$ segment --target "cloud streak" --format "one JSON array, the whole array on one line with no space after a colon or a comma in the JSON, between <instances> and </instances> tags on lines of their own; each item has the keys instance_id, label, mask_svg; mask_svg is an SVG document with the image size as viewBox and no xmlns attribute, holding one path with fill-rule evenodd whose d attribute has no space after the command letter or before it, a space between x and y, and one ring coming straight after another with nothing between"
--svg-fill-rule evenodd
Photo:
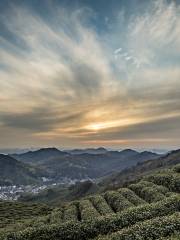
<instances>
[{"instance_id":1,"label":"cloud streak","mask_svg":"<svg viewBox=\"0 0 180 240\"><path fill-rule=\"evenodd\" d=\"M22 145L24 140L25 145L39 146L39 142L43 145L57 145L69 147L104 143L111 146L114 141L123 146L124 142L137 146L131 139L151 139L151 144L159 142L159 145L164 145L164 139L169 135L169 140L165 145L170 145L174 135L173 145L179 145L180 139L175 131L170 129L173 123L178 129L179 125L180 103L179 95L180 89L180 74L178 57L180 53L180 7L173 2L169 3L160 0L149 4L143 13L137 13L126 18L121 8L118 15L113 20L113 26L103 32L98 32L98 27L94 25L92 20L95 14L92 9L84 7L72 10L58 5L54 7L48 3L48 19L43 17L28 7L11 5L1 14L0 21L5 29L0 36L0 127L2 138L0 146L4 147ZM112 22L109 18L108 25Z\"/></svg>"}]
</instances>

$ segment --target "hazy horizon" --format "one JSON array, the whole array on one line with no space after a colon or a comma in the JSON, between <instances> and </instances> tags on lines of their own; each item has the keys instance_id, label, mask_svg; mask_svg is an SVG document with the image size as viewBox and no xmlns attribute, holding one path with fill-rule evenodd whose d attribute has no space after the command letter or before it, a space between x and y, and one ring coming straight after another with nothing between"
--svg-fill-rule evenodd
<instances>
[{"instance_id":1,"label":"hazy horizon","mask_svg":"<svg viewBox=\"0 0 180 240\"><path fill-rule=\"evenodd\" d=\"M120 152L126 150L133 150L139 152L146 152L144 151L153 152L159 154L165 154L171 152L175 150L179 150L180 149L172 148L135 148L123 148L111 147L113 148L100 146L99 147L95 147L79 148L81 147L73 148L64 148L57 146L46 146L44 147L40 146L42 147L38 147L20 148L0 148L0 154L17 154L26 153L30 151L34 152L42 149L50 149L54 148L65 152L77 150L83 150L81 151L87 150L94 149L94 150L102 148L106 149L108 151L118 151Z\"/></svg>"},{"instance_id":2,"label":"hazy horizon","mask_svg":"<svg viewBox=\"0 0 180 240\"><path fill-rule=\"evenodd\" d=\"M178 149L180 145L180 1L162 0L125 0L100 1L86 0L54 0L50 1L30 0L21 1L0 0L0 137L0 148L18 148L58 146L64 149L71 148L103 147L118 149L128 148L139 149Z\"/></svg>"}]
</instances>

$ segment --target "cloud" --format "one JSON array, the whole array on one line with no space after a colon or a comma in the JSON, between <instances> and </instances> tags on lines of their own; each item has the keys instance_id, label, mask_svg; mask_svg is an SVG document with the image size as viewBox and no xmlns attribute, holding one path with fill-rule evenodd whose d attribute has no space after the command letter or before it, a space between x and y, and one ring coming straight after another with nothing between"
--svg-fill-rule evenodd
<instances>
[{"instance_id":1,"label":"cloud","mask_svg":"<svg viewBox=\"0 0 180 240\"><path fill-rule=\"evenodd\" d=\"M16 128L20 128L36 132L43 131L48 131L52 129L56 126L60 124L62 125L60 126L68 126L67 122L71 122L71 126L80 122L83 117L83 114L79 112L80 113L75 113L69 114L65 113L61 115L59 114L57 110L55 111L51 109L47 108L36 108L29 112L23 113L14 114L8 113L2 113L1 111L1 121L4 122L5 126L7 127Z\"/></svg>"},{"instance_id":2,"label":"cloud","mask_svg":"<svg viewBox=\"0 0 180 240\"><path fill-rule=\"evenodd\" d=\"M179 94L180 85L179 81L180 76L178 56L180 52L180 6L174 3L159 0L148 3L148 8L129 16L121 9L119 14L112 19L107 20L113 25L104 32L97 29L91 18L95 13L89 8L72 9L48 5L48 19L42 16L30 8L13 5L1 14L0 21L6 30L6 34L2 31L0 37L0 86L1 90L0 97L0 125L2 136L6 137L6 143L13 144L18 135L19 144L23 144L23 137L26 133L26 144L30 143L39 144L39 142L54 143L61 145L80 145L89 141L119 141L151 137L155 140L159 136L163 144L162 138L174 135L178 144L180 140L174 130L170 131L172 123L178 128L178 117L180 106Z\"/></svg>"},{"instance_id":3,"label":"cloud","mask_svg":"<svg viewBox=\"0 0 180 240\"><path fill-rule=\"evenodd\" d=\"M114 53L115 55L119 54L122 50L122 48L119 48L115 50Z\"/></svg>"},{"instance_id":4,"label":"cloud","mask_svg":"<svg viewBox=\"0 0 180 240\"><path fill-rule=\"evenodd\" d=\"M85 140L90 144L103 144L113 146L119 144L123 144L127 146L130 144L135 147L152 147L156 145L156 147L165 146L165 147L169 146L173 146L178 147L179 137L180 132L179 129L180 113L179 115L168 117L166 117L159 119L134 124L130 124L130 125L117 128L118 127L104 130L101 134L92 134L87 137L85 135ZM171 128L169 127L171 124Z\"/></svg>"}]
</instances>

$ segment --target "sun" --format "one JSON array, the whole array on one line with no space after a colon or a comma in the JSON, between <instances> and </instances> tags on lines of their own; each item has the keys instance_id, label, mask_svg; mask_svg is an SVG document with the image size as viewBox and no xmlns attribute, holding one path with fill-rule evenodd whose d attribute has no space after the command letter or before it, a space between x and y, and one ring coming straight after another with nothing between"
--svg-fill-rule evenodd
<instances>
[{"instance_id":1,"label":"sun","mask_svg":"<svg viewBox=\"0 0 180 240\"><path fill-rule=\"evenodd\" d=\"M105 128L104 124L102 123L94 123L90 125L87 127L91 130L95 130L95 131Z\"/></svg>"}]
</instances>

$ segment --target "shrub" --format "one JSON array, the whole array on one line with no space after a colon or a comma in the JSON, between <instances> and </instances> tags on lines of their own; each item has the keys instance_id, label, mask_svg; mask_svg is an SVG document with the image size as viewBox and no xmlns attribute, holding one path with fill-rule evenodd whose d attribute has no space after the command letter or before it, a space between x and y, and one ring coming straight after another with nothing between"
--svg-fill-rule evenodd
<instances>
[{"instance_id":1,"label":"shrub","mask_svg":"<svg viewBox=\"0 0 180 240\"><path fill-rule=\"evenodd\" d=\"M105 199L100 195L94 195L96 196L89 197L89 198L93 205L101 215L104 215L113 213L113 211L107 203Z\"/></svg>"},{"instance_id":2,"label":"shrub","mask_svg":"<svg viewBox=\"0 0 180 240\"><path fill-rule=\"evenodd\" d=\"M90 221L78 223L79 222L69 222L64 224L58 225L51 225L43 226L35 228L28 228L25 230L20 232L8 234L6 237L2 236L1 239L6 240L52 240L83 240L96 237L100 234L106 234L117 231L125 227L130 226L140 221L151 219L155 217L164 216L175 212L180 210L180 196L172 196L174 197L167 198L160 202L149 204L141 205L137 207L130 208L120 213L116 214L108 215L94 219Z\"/></svg>"},{"instance_id":3,"label":"shrub","mask_svg":"<svg viewBox=\"0 0 180 240\"><path fill-rule=\"evenodd\" d=\"M151 175L145 178L148 180L156 184L165 186L166 187L171 191L177 192L180 193L180 174L178 173L159 173L157 174Z\"/></svg>"},{"instance_id":4,"label":"shrub","mask_svg":"<svg viewBox=\"0 0 180 240\"><path fill-rule=\"evenodd\" d=\"M162 186L157 186L157 185L150 182L142 181L136 184L132 184L128 187L132 190L142 198L146 200L146 201L150 203L161 200L165 198L165 196L164 194L168 192L168 189L166 187Z\"/></svg>"},{"instance_id":5,"label":"shrub","mask_svg":"<svg viewBox=\"0 0 180 240\"><path fill-rule=\"evenodd\" d=\"M49 224L51 220L51 215L50 214L48 215L36 218L35 220L31 220L31 224L34 226L42 224Z\"/></svg>"},{"instance_id":6,"label":"shrub","mask_svg":"<svg viewBox=\"0 0 180 240\"><path fill-rule=\"evenodd\" d=\"M177 164L173 169L176 173L180 173L180 164Z\"/></svg>"},{"instance_id":7,"label":"shrub","mask_svg":"<svg viewBox=\"0 0 180 240\"><path fill-rule=\"evenodd\" d=\"M141 193L141 197L145 199L146 201L150 203L154 202L159 201L165 198L165 195L159 192L156 188L152 187L146 187L142 189Z\"/></svg>"},{"instance_id":8,"label":"shrub","mask_svg":"<svg viewBox=\"0 0 180 240\"><path fill-rule=\"evenodd\" d=\"M78 220L78 216L77 209L75 204L71 203L71 204L65 206L64 212L64 216L63 220L66 221L76 221Z\"/></svg>"},{"instance_id":9,"label":"shrub","mask_svg":"<svg viewBox=\"0 0 180 240\"><path fill-rule=\"evenodd\" d=\"M120 231L111 234L104 237L103 236L98 237L97 240L130 240L128 239L135 240L156 239L160 237L167 236L171 235L175 231L180 229L180 213L175 213L175 214L168 216L164 217L160 217L145 221L146 222L140 222L129 228L126 228Z\"/></svg>"},{"instance_id":10,"label":"shrub","mask_svg":"<svg viewBox=\"0 0 180 240\"><path fill-rule=\"evenodd\" d=\"M107 191L104 195L105 198L108 203L112 208L115 212L119 212L127 208L134 206L131 202L130 202L118 192L116 191Z\"/></svg>"},{"instance_id":11,"label":"shrub","mask_svg":"<svg viewBox=\"0 0 180 240\"><path fill-rule=\"evenodd\" d=\"M63 218L63 212L64 212L63 208L57 208L53 210L50 215L50 223L58 223L62 222Z\"/></svg>"},{"instance_id":12,"label":"shrub","mask_svg":"<svg viewBox=\"0 0 180 240\"><path fill-rule=\"evenodd\" d=\"M141 192L142 188L147 187L152 187L155 185L151 182L147 181L141 181L135 184L131 184L129 187L129 188L139 195Z\"/></svg>"},{"instance_id":13,"label":"shrub","mask_svg":"<svg viewBox=\"0 0 180 240\"><path fill-rule=\"evenodd\" d=\"M100 215L97 210L93 207L92 203L87 199L88 200L83 200L79 202L79 207L81 214L81 219L84 220L89 220L93 219L93 220L98 217L100 216Z\"/></svg>"},{"instance_id":14,"label":"shrub","mask_svg":"<svg viewBox=\"0 0 180 240\"><path fill-rule=\"evenodd\" d=\"M6 226L14 224L18 221L20 221L22 222L29 219L30 218L47 215L47 214L51 212L52 208L51 208L44 204L35 204L16 202L4 201L0 201L0 228L6 227Z\"/></svg>"},{"instance_id":15,"label":"shrub","mask_svg":"<svg viewBox=\"0 0 180 240\"><path fill-rule=\"evenodd\" d=\"M136 206L144 204L146 204L146 201L145 201L134 193L133 191L127 188L121 188L117 191L124 196L124 197L128 199L128 201L129 201Z\"/></svg>"},{"instance_id":16,"label":"shrub","mask_svg":"<svg viewBox=\"0 0 180 240\"><path fill-rule=\"evenodd\" d=\"M158 239L160 240L180 240L180 230L178 231L175 232L175 233L168 237L162 237Z\"/></svg>"}]
</instances>

